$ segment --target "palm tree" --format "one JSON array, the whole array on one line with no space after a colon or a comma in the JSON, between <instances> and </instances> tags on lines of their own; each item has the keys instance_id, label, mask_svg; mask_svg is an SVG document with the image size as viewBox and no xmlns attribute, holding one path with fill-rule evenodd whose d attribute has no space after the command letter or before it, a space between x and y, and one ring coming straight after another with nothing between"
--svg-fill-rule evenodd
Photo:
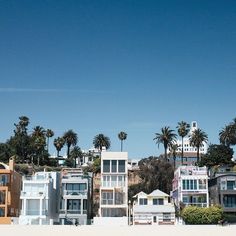
<instances>
[{"instance_id":1,"label":"palm tree","mask_svg":"<svg viewBox=\"0 0 236 236\"><path fill-rule=\"evenodd\" d=\"M68 131L64 133L63 137L65 141L65 143L67 146L67 158L69 158L70 154L70 147L72 146L76 146L78 139L77 134L72 130L68 130Z\"/></svg>"},{"instance_id":2,"label":"palm tree","mask_svg":"<svg viewBox=\"0 0 236 236\"><path fill-rule=\"evenodd\" d=\"M79 158L80 158L80 165L81 163L81 158L83 157L81 149L77 146L74 146L70 153L71 158L74 159L74 166L76 169L76 159Z\"/></svg>"},{"instance_id":3,"label":"palm tree","mask_svg":"<svg viewBox=\"0 0 236 236\"><path fill-rule=\"evenodd\" d=\"M44 137L45 133L45 132L44 128L40 126L37 126L33 128L32 137Z\"/></svg>"},{"instance_id":4,"label":"palm tree","mask_svg":"<svg viewBox=\"0 0 236 236\"><path fill-rule=\"evenodd\" d=\"M46 130L47 144L47 152L49 149L49 138L53 137L54 136L54 132L50 129L48 129Z\"/></svg>"},{"instance_id":5,"label":"palm tree","mask_svg":"<svg viewBox=\"0 0 236 236\"><path fill-rule=\"evenodd\" d=\"M231 124L224 126L226 127L222 129L219 133L219 135L220 143L228 147L230 147L230 145L235 145L236 143L236 118L234 118L232 123L229 123Z\"/></svg>"},{"instance_id":6,"label":"palm tree","mask_svg":"<svg viewBox=\"0 0 236 236\"><path fill-rule=\"evenodd\" d=\"M234 133L235 133L233 125L228 125L220 131L219 134L220 143L228 147L230 147L230 146L232 143L234 137Z\"/></svg>"},{"instance_id":7,"label":"palm tree","mask_svg":"<svg viewBox=\"0 0 236 236\"><path fill-rule=\"evenodd\" d=\"M174 171L176 167L176 157L178 154L178 148L181 146L176 143L173 143L173 141L170 145L170 149L169 147L170 152L173 157L174 163Z\"/></svg>"},{"instance_id":8,"label":"palm tree","mask_svg":"<svg viewBox=\"0 0 236 236\"><path fill-rule=\"evenodd\" d=\"M189 142L190 140L190 145L197 148L197 162L199 162L199 152L201 145L202 147L204 142L205 144L208 140L208 137L206 133L200 129L199 128L195 130L192 132Z\"/></svg>"},{"instance_id":9,"label":"palm tree","mask_svg":"<svg viewBox=\"0 0 236 236\"><path fill-rule=\"evenodd\" d=\"M59 157L59 153L63 147L65 143L65 141L63 137L57 137L59 138L55 138L54 141L54 145L57 151L57 157Z\"/></svg>"},{"instance_id":10,"label":"palm tree","mask_svg":"<svg viewBox=\"0 0 236 236\"><path fill-rule=\"evenodd\" d=\"M109 137L108 137L103 134L99 134L95 136L93 140L93 144L95 148L97 148L101 151L102 151L102 147L106 147L104 148L109 149L111 144Z\"/></svg>"},{"instance_id":11,"label":"palm tree","mask_svg":"<svg viewBox=\"0 0 236 236\"><path fill-rule=\"evenodd\" d=\"M183 141L184 137L188 134L190 129L190 125L187 123L183 121L179 122L178 121L178 126L175 128L179 129L176 131L178 131L178 135L182 138L182 149L181 164L183 165L184 152L183 149Z\"/></svg>"},{"instance_id":12,"label":"palm tree","mask_svg":"<svg viewBox=\"0 0 236 236\"><path fill-rule=\"evenodd\" d=\"M161 133L155 133L156 137L152 140L156 140L157 145L158 143L158 149L160 144L163 144L165 152L165 159L167 162L167 148L171 146L170 145L175 141L177 135L174 132L174 130L171 130L169 126L168 128L167 126L161 129Z\"/></svg>"},{"instance_id":13,"label":"palm tree","mask_svg":"<svg viewBox=\"0 0 236 236\"><path fill-rule=\"evenodd\" d=\"M40 157L44 156L43 155L43 151L45 146L45 137L43 136L34 136L34 147L36 148L37 162L38 167L40 163Z\"/></svg>"},{"instance_id":14,"label":"palm tree","mask_svg":"<svg viewBox=\"0 0 236 236\"><path fill-rule=\"evenodd\" d=\"M123 150L123 141L126 140L127 136L127 133L126 133L122 131L118 134L118 138L120 139L121 143L121 153Z\"/></svg>"}]
</instances>

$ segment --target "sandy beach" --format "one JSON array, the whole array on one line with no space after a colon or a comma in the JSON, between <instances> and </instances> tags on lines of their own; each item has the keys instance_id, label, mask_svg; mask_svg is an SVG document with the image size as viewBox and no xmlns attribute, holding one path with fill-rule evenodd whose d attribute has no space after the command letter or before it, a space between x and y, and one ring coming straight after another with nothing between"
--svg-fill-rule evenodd
<instances>
[{"instance_id":1,"label":"sandy beach","mask_svg":"<svg viewBox=\"0 0 236 236\"><path fill-rule=\"evenodd\" d=\"M206 236L231 236L235 235L236 231L236 225L227 226L211 225L204 225L192 226L188 225L182 226L183 225L171 226L119 226L121 227L115 226L111 227L107 226L106 227L102 226L46 226L31 226L9 225L0 225L1 235L16 236L26 235L39 236L50 236L54 235L59 236L69 235L71 236L75 235L94 236L123 236L127 235L132 236L145 236L143 235L154 236L160 235L167 236L195 236L199 235Z\"/></svg>"}]
</instances>

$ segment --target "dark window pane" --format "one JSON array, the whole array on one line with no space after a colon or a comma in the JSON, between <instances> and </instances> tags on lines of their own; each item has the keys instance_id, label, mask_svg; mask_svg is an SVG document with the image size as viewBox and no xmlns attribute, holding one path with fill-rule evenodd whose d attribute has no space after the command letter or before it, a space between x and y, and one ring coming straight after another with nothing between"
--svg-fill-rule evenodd
<instances>
[{"instance_id":1,"label":"dark window pane","mask_svg":"<svg viewBox=\"0 0 236 236\"><path fill-rule=\"evenodd\" d=\"M120 160L118 161L119 165L118 168L118 172L125 172L125 160Z\"/></svg>"},{"instance_id":2,"label":"dark window pane","mask_svg":"<svg viewBox=\"0 0 236 236\"><path fill-rule=\"evenodd\" d=\"M109 173L110 171L110 160L103 160L103 172Z\"/></svg>"},{"instance_id":3,"label":"dark window pane","mask_svg":"<svg viewBox=\"0 0 236 236\"><path fill-rule=\"evenodd\" d=\"M117 172L117 161L116 160L112 160L112 172L115 173Z\"/></svg>"}]
</instances>

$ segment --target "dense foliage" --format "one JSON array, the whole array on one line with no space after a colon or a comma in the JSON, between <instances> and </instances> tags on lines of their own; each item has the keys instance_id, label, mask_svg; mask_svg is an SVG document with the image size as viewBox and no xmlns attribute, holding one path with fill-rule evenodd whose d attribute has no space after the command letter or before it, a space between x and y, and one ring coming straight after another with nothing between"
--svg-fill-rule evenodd
<instances>
[{"instance_id":1,"label":"dense foliage","mask_svg":"<svg viewBox=\"0 0 236 236\"><path fill-rule=\"evenodd\" d=\"M232 162L233 154L234 153L232 148L229 147L221 144L222 145L211 144L209 147L206 154L203 156L199 164L200 166L204 166L211 167L218 165L233 165L234 163Z\"/></svg>"},{"instance_id":2,"label":"dense foliage","mask_svg":"<svg viewBox=\"0 0 236 236\"><path fill-rule=\"evenodd\" d=\"M223 219L223 209L217 206L213 206L205 208L202 208L194 206L188 206L183 209L181 215L186 224L218 224L219 221Z\"/></svg>"}]
</instances>

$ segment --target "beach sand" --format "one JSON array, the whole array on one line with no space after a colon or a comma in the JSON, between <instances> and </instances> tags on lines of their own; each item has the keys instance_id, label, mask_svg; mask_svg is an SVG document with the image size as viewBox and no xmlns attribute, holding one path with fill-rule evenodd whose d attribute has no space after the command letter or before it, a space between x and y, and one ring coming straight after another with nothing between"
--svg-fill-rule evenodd
<instances>
[{"instance_id":1,"label":"beach sand","mask_svg":"<svg viewBox=\"0 0 236 236\"><path fill-rule=\"evenodd\" d=\"M13 225L0 225L0 236L54 236L63 236L67 235L72 236L76 235L89 236L140 236L156 236L160 235L167 236L232 236L236 236L236 225L227 226L211 225L199 225L195 226L187 225L163 226L99 226L62 226L58 225L50 226L38 226L29 225L31 226Z\"/></svg>"}]
</instances>

